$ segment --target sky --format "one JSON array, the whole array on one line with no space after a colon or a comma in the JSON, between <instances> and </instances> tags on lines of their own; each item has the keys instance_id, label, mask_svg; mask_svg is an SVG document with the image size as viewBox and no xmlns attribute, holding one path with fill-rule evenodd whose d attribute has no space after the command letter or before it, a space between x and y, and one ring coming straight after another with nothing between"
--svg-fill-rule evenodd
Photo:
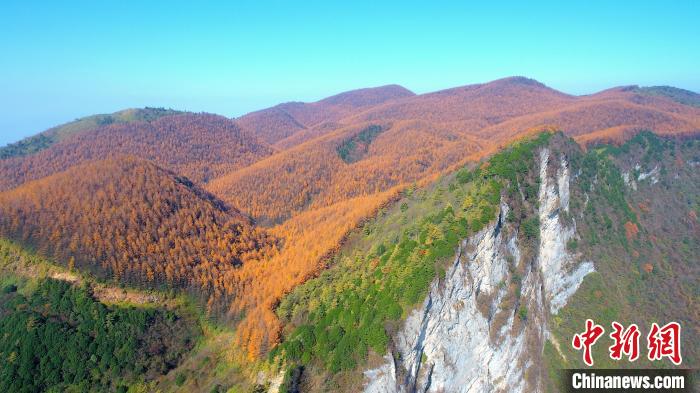
<instances>
[{"instance_id":1,"label":"sky","mask_svg":"<svg viewBox=\"0 0 700 393\"><path fill-rule=\"evenodd\" d=\"M564 2L491 2L487 5L452 2L306 1L302 2L236 1L207 2L151 1L0 1L0 147L58 124L96 113L110 113L124 108L151 106L235 116L287 101L312 101L347 90L395 83L420 93L518 75L534 78L549 86L571 94L587 94L618 85L670 85L700 92L700 1L636 1L631 3L608 1Z\"/></svg>"}]
</instances>

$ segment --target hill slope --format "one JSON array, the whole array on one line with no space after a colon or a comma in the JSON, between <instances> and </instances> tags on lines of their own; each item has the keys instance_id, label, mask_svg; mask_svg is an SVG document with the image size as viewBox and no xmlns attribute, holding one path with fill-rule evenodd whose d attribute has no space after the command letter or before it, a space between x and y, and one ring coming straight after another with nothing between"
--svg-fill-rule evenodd
<instances>
[{"instance_id":1,"label":"hill slope","mask_svg":"<svg viewBox=\"0 0 700 393\"><path fill-rule=\"evenodd\" d=\"M248 114L236 119L241 128L251 132L263 140L271 144L283 143L284 140L303 130L310 129L325 122L334 122L351 114L381 103L414 95L411 91L397 85L389 85L380 87L361 89L346 92L311 103L291 102ZM295 144L286 143L284 147L290 147Z\"/></svg>"},{"instance_id":2,"label":"hill slope","mask_svg":"<svg viewBox=\"0 0 700 393\"><path fill-rule=\"evenodd\" d=\"M653 96L662 96L667 97L681 104L699 107L700 105L700 94L687 90L677 88L670 86L653 86L649 87L637 87L633 90L637 92Z\"/></svg>"},{"instance_id":3,"label":"hill slope","mask_svg":"<svg viewBox=\"0 0 700 393\"><path fill-rule=\"evenodd\" d=\"M148 122L118 123L70 134L60 141L34 154L0 160L0 190L9 189L30 180L38 179L87 161L96 160L127 154L154 161L160 165L185 175L198 182L205 182L211 178L248 165L272 153L273 149L266 144L243 132L230 120L220 116L205 114L185 114L164 117Z\"/></svg>"},{"instance_id":4,"label":"hill slope","mask_svg":"<svg viewBox=\"0 0 700 393\"><path fill-rule=\"evenodd\" d=\"M0 237L0 356L8 360L0 363L0 387L3 392L48 391L119 391L129 387L148 386L182 362L201 334L201 330L194 314L185 305L182 298L165 300L164 294L129 290L96 282L88 276L69 271L13 242Z\"/></svg>"},{"instance_id":5,"label":"hill slope","mask_svg":"<svg viewBox=\"0 0 700 393\"><path fill-rule=\"evenodd\" d=\"M274 246L268 235L254 228L247 218L200 189L185 178L180 177L149 162L127 157L82 164L60 173L0 194L0 235L34 246L41 253L102 277L147 287L164 285L191 290L210 301L209 307L220 306L227 311L227 305L217 300L233 297L236 290L236 271L242 265L263 259Z\"/></svg>"},{"instance_id":6,"label":"hill slope","mask_svg":"<svg viewBox=\"0 0 700 393\"><path fill-rule=\"evenodd\" d=\"M650 94L656 88L617 88L587 96L570 96L547 87L537 81L520 77L513 77L482 84L467 86L420 95L402 101L378 106L352 119L342 119L346 122L385 120L427 120L434 126L467 133L500 143L503 136L493 132L493 127L511 136L531 127L554 126L571 135L577 135L620 128L630 131L637 131L641 129L656 129L664 134L699 130L700 113L695 106L682 104L668 94ZM631 113L630 108L637 112Z\"/></svg>"},{"instance_id":7,"label":"hill slope","mask_svg":"<svg viewBox=\"0 0 700 393\"><path fill-rule=\"evenodd\" d=\"M410 190L392 207L353 233L334 259L335 264L318 277L299 286L283 300L278 310L284 326L285 339L272 355L287 371L285 387L296 386L303 391L338 391L397 392L414 387L428 392L457 391L467 381L488 390L529 391L538 386L547 391L561 391L558 375L560 368L583 368L581 354L567 345L590 317L610 331L610 322L637 323L645 335L652 322L678 321L683 325L684 365L698 363L698 304L692 295L697 289L698 266L696 257L700 243L698 172L700 140L662 139L647 132L620 147L602 146L585 153L561 133L508 147L482 165L463 169L424 189ZM641 359L634 363L610 360L606 344L593 348L597 368L673 366Z\"/></svg>"},{"instance_id":8,"label":"hill slope","mask_svg":"<svg viewBox=\"0 0 700 393\"><path fill-rule=\"evenodd\" d=\"M316 139L273 155L248 167L221 177L208 184L207 188L231 204L243 207L244 211L264 223L278 223L299 212L323 207L355 197L374 194L403 183L412 182L437 173L456 162L481 149L481 145L470 137L458 138L451 133L442 133L423 123L412 124L364 123L340 129ZM244 190L257 190L253 194Z\"/></svg>"},{"instance_id":9,"label":"hill slope","mask_svg":"<svg viewBox=\"0 0 700 393\"><path fill-rule=\"evenodd\" d=\"M308 125L285 140L293 143L277 142L286 150L242 170L228 174L212 182L210 189L258 218L278 221L293 212L330 204L348 197L364 195L434 175L478 153L487 154L514 139L541 128L560 129L585 144L600 142L623 142L640 130L650 129L663 134L690 134L700 132L700 111L697 107L681 104L666 96L643 94L637 89L617 88L589 96L576 97L564 94L531 79L515 77L490 82L386 101L334 120L333 125L312 127ZM362 144L361 158L345 162L340 153L359 134L371 127L381 127L381 131ZM259 190L255 193L243 192L251 189Z\"/></svg>"},{"instance_id":10,"label":"hill slope","mask_svg":"<svg viewBox=\"0 0 700 393\"><path fill-rule=\"evenodd\" d=\"M145 107L147 108L128 109L109 114L102 114L89 116L52 128L33 136L24 139L18 142L0 148L0 159L31 154L44 149L62 140L71 135L103 126L118 123L145 122L151 121L161 117L184 113L170 109Z\"/></svg>"}]
</instances>

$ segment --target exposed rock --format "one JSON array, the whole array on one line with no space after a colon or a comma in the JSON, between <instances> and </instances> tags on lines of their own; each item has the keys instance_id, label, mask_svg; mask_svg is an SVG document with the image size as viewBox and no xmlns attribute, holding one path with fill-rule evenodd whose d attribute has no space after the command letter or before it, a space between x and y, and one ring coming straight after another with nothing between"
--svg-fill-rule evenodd
<instances>
[{"instance_id":1,"label":"exposed rock","mask_svg":"<svg viewBox=\"0 0 700 393\"><path fill-rule=\"evenodd\" d=\"M643 172L639 173L637 180L642 181L648 178L650 179L651 184L656 184L659 180L659 170L658 166L655 166L651 171L647 172Z\"/></svg>"},{"instance_id":2,"label":"exposed rock","mask_svg":"<svg viewBox=\"0 0 700 393\"><path fill-rule=\"evenodd\" d=\"M559 213L569 211L569 169L565 158L551 164L549 150L543 148L540 153L540 184L539 202L540 238L537 256L531 263L521 260L524 254L518 242L517 230L505 221L509 208L502 202L498 219L480 232L461 242L453 262L443 280L435 280L422 306L409 315L402 328L393 338L393 352L385 357L386 363L380 367L366 372L366 392L378 393L419 392L439 392L542 391L542 372L533 366L540 363L549 316L557 313L579 286L585 275L593 271L592 262L579 262L577 257L566 250L567 241L575 234L575 223L565 227ZM525 265L517 307L502 308L510 284L517 282L512 266ZM557 165L555 179L547 175L548 165ZM478 303L488 301L486 314ZM527 310L521 316L517 309Z\"/></svg>"}]
</instances>

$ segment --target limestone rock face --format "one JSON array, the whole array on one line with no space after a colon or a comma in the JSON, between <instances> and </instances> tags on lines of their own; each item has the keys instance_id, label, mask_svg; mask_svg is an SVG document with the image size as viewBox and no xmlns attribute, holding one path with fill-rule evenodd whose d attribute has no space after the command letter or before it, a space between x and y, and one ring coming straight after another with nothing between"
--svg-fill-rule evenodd
<instances>
[{"instance_id":1,"label":"limestone rock face","mask_svg":"<svg viewBox=\"0 0 700 393\"><path fill-rule=\"evenodd\" d=\"M561 214L569 211L569 189L570 175L567 161L563 157L551 158L549 149L543 148L539 155L540 188L538 214L540 223L539 244L534 262L527 264L522 277L514 277L513 266L518 266L524 253L518 242L517 230L505 221L510 207L502 201L498 219L478 233L462 241L444 278L435 280L421 307L411 313L400 330L392 339L392 347L382 366L365 372L366 382L365 391L369 393L428 392L529 392L542 390L543 374L535 365L540 365L544 342L547 338L547 321L552 314L556 314L576 290L585 276L594 270L593 264L567 251L566 243L575 235L575 221L565 226ZM520 282L521 294L514 306L502 307L510 285Z\"/></svg>"}]
</instances>

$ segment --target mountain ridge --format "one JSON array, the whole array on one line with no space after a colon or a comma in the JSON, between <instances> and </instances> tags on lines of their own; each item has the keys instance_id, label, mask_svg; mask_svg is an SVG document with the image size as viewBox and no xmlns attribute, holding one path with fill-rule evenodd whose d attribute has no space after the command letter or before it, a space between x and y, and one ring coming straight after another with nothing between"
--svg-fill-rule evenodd
<instances>
[{"instance_id":1,"label":"mountain ridge","mask_svg":"<svg viewBox=\"0 0 700 393\"><path fill-rule=\"evenodd\" d=\"M22 183L65 170L79 163L107 158L121 154L135 155L175 170L197 182L205 182L209 179L240 167L244 167L276 151L272 147L240 129L235 122L222 116L207 114L179 114L160 118L149 122L111 124L73 134L46 148L33 154L8 158L0 160L0 190L9 189Z\"/></svg>"},{"instance_id":2,"label":"mountain ridge","mask_svg":"<svg viewBox=\"0 0 700 393\"><path fill-rule=\"evenodd\" d=\"M241 127L263 135L262 139L274 145L282 140L287 138L299 131L327 122L332 122L359 108L370 107L388 101L414 96L413 92L399 85L387 85L378 87L357 89L344 92L327 97L314 102L307 103L303 102L290 102L282 103L272 107L252 112L235 119ZM286 117L281 122L279 116Z\"/></svg>"},{"instance_id":3,"label":"mountain ridge","mask_svg":"<svg viewBox=\"0 0 700 393\"><path fill-rule=\"evenodd\" d=\"M0 147L0 159L31 154L49 147L51 145L73 134L83 132L98 127L116 123L145 122L152 121L164 116L176 115L185 113L185 112L162 108L148 107L143 108L128 108L109 114L101 114L86 116L61 125L52 127L39 133L16 142Z\"/></svg>"}]
</instances>

